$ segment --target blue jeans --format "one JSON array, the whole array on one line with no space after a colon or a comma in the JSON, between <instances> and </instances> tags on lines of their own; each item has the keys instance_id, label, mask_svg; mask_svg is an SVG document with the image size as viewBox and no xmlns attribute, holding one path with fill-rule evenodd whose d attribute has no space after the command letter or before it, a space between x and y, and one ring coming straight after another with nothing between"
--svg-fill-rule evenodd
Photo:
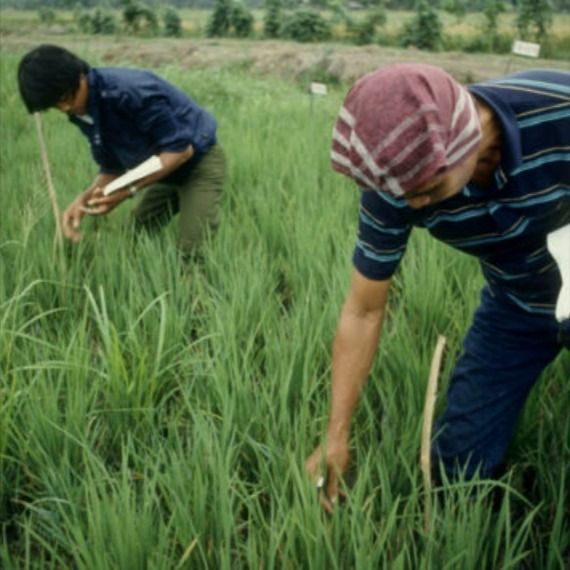
<instances>
[{"instance_id":1,"label":"blue jeans","mask_svg":"<svg viewBox=\"0 0 570 570\"><path fill-rule=\"evenodd\" d=\"M473 322L464 341L464 349L454 369L447 395L447 406L443 415L434 428L435 439L432 450L435 465L441 461L448 477L453 478L460 470L469 479L478 469L481 476L486 478L495 476L509 444L517 418L530 391L542 371L563 350L570 348L570 320L559 323L552 317L529 314L510 302L495 298L485 286L481 296L481 303L474 315Z\"/></svg>"}]
</instances>

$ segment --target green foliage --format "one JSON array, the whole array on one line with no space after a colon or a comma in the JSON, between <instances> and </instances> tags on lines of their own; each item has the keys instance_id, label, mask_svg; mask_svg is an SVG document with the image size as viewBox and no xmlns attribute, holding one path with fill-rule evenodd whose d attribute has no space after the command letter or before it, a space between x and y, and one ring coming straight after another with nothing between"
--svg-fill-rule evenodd
<instances>
[{"instance_id":1,"label":"green foliage","mask_svg":"<svg viewBox=\"0 0 570 570\"><path fill-rule=\"evenodd\" d=\"M296 10L284 23L281 31L281 35L299 42L315 42L324 41L330 38L331 34L331 29L329 23L317 11L307 10Z\"/></svg>"},{"instance_id":2,"label":"green foliage","mask_svg":"<svg viewBox=\"0 0 570 570\"><path fill-rule=\"evenodd\" d=\"M443 5L443 9L451 14L455 16L458 22L462 20L465 16L467 12L466 0L444 0Z\"/></svg>"},{"instance_id":3,"label":"green foliage","mask_svg":"<svg viewBox=\"0 0 570 570\"><path fill-rule=\"evenodd\" d=\"M117 23L112 13L97 8L92 14L88 11L79 9L74 12L74 18L77 28L81 33L97 35L106 35L115 33L117 29Z\"/></svg>"},{"instance_id":4,"label":"green foliage","mask_svg":"<svg viewBox=\"0 0 570 570\"><path fill-rule=\"evenodd\" d=\"M207 37L222 37L228 35L231 27L232 10L233 4L232 0L215 0L214 9L207 25Z\"/></svg>"},{"instance_id":5,"label":"green foliage","mask_svg":"<svg viewBox=\"0 0 570 570\"><path fill-rule=\"evenodd\" d=\"M242 2L234 2L231 13L231 25L236 36L242 38L251 35L253 27L254 19L253 15Z\"/></svg>"},{"instance_id":6,"label":"green foliage","mask_svg":"<svg viewBox=\"0 0 570 570\"><path fill-rule=\"evenodd\" d=\"M265 5L264 30L264 36L268 38L278 38L282 24L281 0L266 0Z\"/></svg>"},{"instance_id":7,"label":"green foliage","mask_svg":"<svg viewBox=\"0 0 570 570\"><path fill-rule=\"evenodd\" d=\"M164 34L168 37L180 37L182 33L182 22L180 17L177 11L173 8L167 8L163 14Z\"/></svg>"},{"instance_id":8,"label":"green foliage","mask_svg":"<svg viewBox=\"0 0 570 570\"><path fill-rule=\"evenodd\" d=\"M43 6L38 9L38 14L40 22L44 24L53 24L56 19L56 15L54 10L48 7Z\"/></svg>"},{"instance_id":9,"label":"green foliage","mask_svg":"<svg viewBox=\"0 0 570 570\"><path fill-rule=\"evenodd\" d=\"M516 23L521 39L534 39L542 43L547 37L548 32L552 24L552 8L548 0L519 0Z\"/></svg>"},{"instance_id":10,"label":"green foliage","mask_svg":"<svg viewBox=\"0 0 570 570\"><path fill-rule=\"evenodd\" d=\"M125 30L129 33L136 35L154 35L158 32L159 26L158 18L154 10L146 5L140 4L132 0L125 0L123 11L122 13Z\"/></svg>"},{"instance_id":11,"label":"green foliage","mask_svg":"<svg viewBox=\"0 0 570 570\"><path fill-rule=\"evenodd\" d=\"M250 35L252 31L254 21L253 14L240 2L233 0L216 0L215 7L207 26L207 33L208 37L220 37L232 35L239 37L246 37Z\"/></svg>"},{"instance_id":12,"label":"green foliage","mask_svg":"<svg viewBox=\"0 0 570 570\"><path fill-rule=\"evenodd\" d=\"M364 19L358 22L352 21L347 30L354 43L360 45L370 44L374 42L376 36L377 28L384 26L387 20L385 10L381 7L369 11Z\"/></svg>"},{"instance_id":13,"label":"green foliage","mask_svg":"<svg viewBox=\"0 0 570 570\"><path fill-rule=\"evenodd\" d=\"M451 46L455 49L468 53L486 53L507 54L511 51L514 38L511 34L499 34L492 36L486 33L480 33L466 40L462 41L459 45Z\"/></svg>"},{"instance_id":14,"label":"green foliage","mask_svg":"<svg viewBox=\"0 0 570 570\"><path fill-rule=\"evenodd\" d=\"M346 91L335 89L309 106L306 93L291 84L232 71L183 69L171 64L156 71L185 90L215 114L231 168L223 198L220 229L205 245L202 264L184 266L175 248L176 220L158 236L133 239L128 227L131 200L103 219L85 219L80 244L66 244L64 273L51 245L54 227L33 122L16 96L14 79L20 55L1 50L0 119L4 136L0 149L0 189L14 189L3 202L0 241L0 565L7 569L53 570L352 569L416 570L559 569L565 567L570 537L567 515L570 454L570 362L567 351L545 371L526 404L508 457L513 466L501 481L459 482L437 492L430 533L423 532L424 495L418 458L425 385L438 332L449 338L437 405L441 409L449 375L477 301L482 279L476 260L437 243L425 230L415 229L396 277L380 349L353 423L353 467L357 474L346 501L332 517L321 512L314 486L303 474L303 462L325 429L329 400L332 338L349 281L358 207L358 189L329 168L330 131ZM42 116L59 203L64 207L92 179L94 168L85 139L57 112ZM528 467L536 473L531 485L523 487L521 472ZM97 52L82 50L77 54L98 65ZM493 510L490 495L499 489L505 494Z\"/></svg>"},{"instance_id":15,"label":"green foliage","mask_svg":"<svg viewBox=\"0 0 570 570\"><path fill-rule=\"evenodd\" d=\"M484 30L485 38L488 48L484 51L496 52L495 48L498 41L498 16L506 10L505 6L501 0L486 0L485 4L484 13L486 21Z\"/></svg>"},{"instance_id":16,"label":"green foliage","mask_svg":"<svg viewBox=\"0 0 570 570\"><path fill-rule=\"evenodd\" d=\"M115 19L112 13L97 9L93 14L91 21L91 28L93 34L111 34L115 33L117 27Z\"/></svg>"},{"instance_id":17,"label":"green foliage","mask_svg":"<svg viewBox=\"0 0 570 570\"><path fill-rule=\"evenodd\" d=\"M419 49L428 50L437 50L441 48L442 44L442 25L437 13L430 3L425 0L419 0L416 5L416 13L413 19L406 23L404 27L401 43L403 47L413 46Z\"/></svg>"}]
</instances>

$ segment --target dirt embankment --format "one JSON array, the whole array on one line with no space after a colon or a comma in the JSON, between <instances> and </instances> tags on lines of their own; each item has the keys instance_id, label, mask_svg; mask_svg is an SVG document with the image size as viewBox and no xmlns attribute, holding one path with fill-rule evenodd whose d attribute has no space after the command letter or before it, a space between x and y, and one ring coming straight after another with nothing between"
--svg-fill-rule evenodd
<instances>
[{"instance_id":1,"label":"dirt embankment","mask_svg":"<svg viewBox=\"0 0 570 570\"><path fill-rule=\"evenodd\" d=\"M14 37L9 35L3 37L2 50L15 49L26 50L40 43L56 43L72 49L87 48L98 55L108 65L118 65L127 63L143 67L153 67L171 63L184 68L228 68L237 67L248 72L275 76L288 80L315 80L338 82L350 82L364 74L389 63L410 61L430 63L441 66L462 82L478 81L499 76L511 71L534 67L549 67L570 70L570 63L550 60L533 60L516 57L483 54L447 53L433 53L410 49L400 49L377 46L358 47L339 44L302 44L280 41L214 40L179 40L156 39L150 40L102 38L71 36Z\"/></svg>"}]
</instances>

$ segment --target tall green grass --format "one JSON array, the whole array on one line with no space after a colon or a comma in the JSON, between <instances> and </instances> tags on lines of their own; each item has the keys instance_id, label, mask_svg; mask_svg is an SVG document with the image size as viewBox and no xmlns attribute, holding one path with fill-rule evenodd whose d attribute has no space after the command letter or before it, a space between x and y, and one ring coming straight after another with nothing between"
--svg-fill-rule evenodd
<instances>
[{"instance_id":1,"label":"tall green grass","mask_svg":"<svg viewBox=\"0 0 570 570\"><path fill-rule=\"evenodd\" d=\"M19 101L14 78L17 56L4 53L1 58L0 233L0 563L3 567L31 569L316 568L472 569L505 568L559 569L569 562L570 362L562 357L547 370L525 409L510 455L514 465L502 481L452 484L435 504L433 532L423 531L423 494L418 459L425 382L437 333L447 334L450 345L441 386L440 408L450 369L477 301L481 280L476 264L416 231L396 284L382 346L355 421L353 466L356 476L347 501L330 517L323 513L301 467L324 429L328 407L331 340L350 275L358 197L354 186L329 170L328 151L331 127L343 94L341 90L313 103L295 86L224 71L181 72L174 66L157 70L215 113L230 166L219 234L205 246L203 264L186 267L175 250L175 223L157 237L132 240L127 205L105 219L84 223L84 241L65 250L65 274L53 252L53 226L33 125ZM54 111L43 117L57 192L63 206L88 183L95 170L81 135ZM523 486L522 473L527 466L537 472L535 484ZM490 498L499 486L505 497L493 512Z\"/></svg>"}]
</instances>

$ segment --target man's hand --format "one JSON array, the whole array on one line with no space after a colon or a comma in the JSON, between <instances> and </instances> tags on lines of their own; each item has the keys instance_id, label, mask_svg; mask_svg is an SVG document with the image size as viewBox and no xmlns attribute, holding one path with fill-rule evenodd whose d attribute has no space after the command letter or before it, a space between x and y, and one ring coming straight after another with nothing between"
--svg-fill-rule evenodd
<instances>
[{"instance_id":1,"label":"man's hand","mask_svg":"<svg viewBox=\"0 0 570 570\"><path fill-rule=\"evenodd\" d=\"M89 198L89 192L84 192L77 197L65 210L62 217L62 226L63 232L66 238L77 243L81 238L79 228L81 220L86 214L86 205Z\"/></svg>"},{"instance_id":2,"label":"man's hand","mask_svg":"<svg viewBox=\"0 0 570 570\"><path fill-rule=\"evenodd\" d=\"M93 190L90 197L86 202L86 206L83 210L86 214L93 215L106 215L121 203L132 196L131 192L127 189L114 192L108 196L104 196L103 192L103 188L98 187Z\"/></svg>"},{"instance_id":3,"label":"man's hand","mask_svg":"<svg viewBox=\"0 0 570 570\"><path fill-rule=\"evenodd\" d=\"M316 485L323 482L323 487L318 489L319 495L319 501L321 505L328 513L332 513L340 495L344 497L344 493L339 487L340 480L347 468L349 461L349 457L348 441L343 438L339 440L329 440L325 448L322 446L317 447L305 462L305 468L310 479Z\"/></svg>"}]
</instances>

